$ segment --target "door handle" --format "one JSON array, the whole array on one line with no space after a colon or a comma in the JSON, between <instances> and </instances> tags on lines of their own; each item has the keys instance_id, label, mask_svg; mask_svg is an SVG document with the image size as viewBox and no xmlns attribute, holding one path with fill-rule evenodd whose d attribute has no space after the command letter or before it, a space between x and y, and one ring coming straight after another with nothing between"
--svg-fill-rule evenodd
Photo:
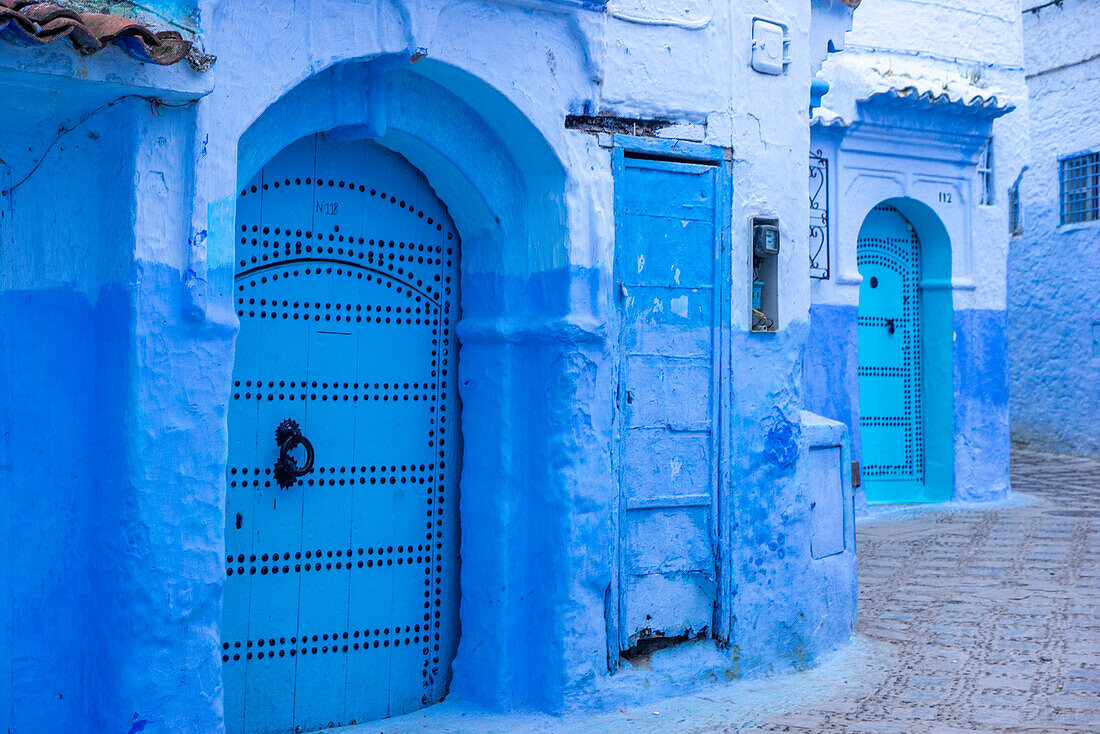
<instances>
[{"instance_id":1,"label":"door handle","mask_svg":"<svg viewBox=\"0 0 1100 734\"><path fill-rule=\"evenodd\" d=\"M276 441L280 449L274 470L274 477L281 488L286 489L295 483L297 479L312 471L314 462L314 450L311 443L302 433L297 423L290 418L280 423L276 430ZM305 449L306 455L305 461L300 467L291 452L300 445Z\"/></svg>"}]
</instances>

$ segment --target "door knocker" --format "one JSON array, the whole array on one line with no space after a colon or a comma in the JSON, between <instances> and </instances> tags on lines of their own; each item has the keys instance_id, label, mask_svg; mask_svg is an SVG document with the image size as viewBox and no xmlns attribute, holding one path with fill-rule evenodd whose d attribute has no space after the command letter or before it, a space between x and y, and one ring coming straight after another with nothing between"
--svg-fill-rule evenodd
<instances>
[{"instance_id":1,"label":"door knocker","mask_svg":"<svg viewBox=\"0 0 1100 734\"><path fill-rule=\"evenodd\" d=\"M276 430L276 441L280 448L279 455L274 468L274 477L281 488L286 489L295 483L297 479L312 471L314 460L314 450L309 440L304 437L298 424L294 420L288 419L280 423ZM305 449L306 455L304 464L299 466L296 459L292 456L292 451L300 445Z\"/></svg>"},{"instance_id":2,"label":"door knocker","mask_svg":"<svg viewBox=\"0 0 1100 734\"><path fill-rule=\"evenodd\" d=\"M892 335L895 333L895 320L892 318L887 318L885 323L888 333Z\"/></svg>"}]
</instances>

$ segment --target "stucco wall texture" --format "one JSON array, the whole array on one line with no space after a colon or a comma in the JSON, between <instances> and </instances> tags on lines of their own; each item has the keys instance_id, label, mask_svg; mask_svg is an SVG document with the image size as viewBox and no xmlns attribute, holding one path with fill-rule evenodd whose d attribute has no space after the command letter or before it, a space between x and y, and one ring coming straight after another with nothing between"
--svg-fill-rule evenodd
<instances>
[{"instance_id":1,"label":"stucco wall texture","mask_svg":"<svg viewBox=\"0 0 1100 734\"><path fill-rule=\"evenodd\" d=\"M1100 437L1096 416L1100 414L1100 268L1096 267L1100 245L1100 222L1061 225L1059 213L1059 160L1068 156L1100 150L1100 27L1100 7L1084 0L1070 0L1023 16L1028 88L1030 97L1031 155L1019 189L1024 221L1022 235L1012 239L1009 261L1009 352L1012 437L1015 442L1045 450L1100 457Z\"/></svg>"},{"instance_id":2,"label":"stucco wall texture","mask_svg":"<svg viewBox=\"0 0 1100 734\"><path fill-rule=\"evenodd\" d=\"M992 500L1008 493L1008 411L1006 335L1007 190L1027 161L1027 108L1019 3L1015 0L976 4L960 0L932 3L884 0L860 7L842 53L827 59L820 76L831 85L812 129L811 150L820 150L829 160L830 279L811 281L811 328L806 371L808 409L845 422L852 434L854 459L862 460L859 421L857 313L860 278L855 261L856 241L863 218L876 203L897 196L929 215L930 228L913 221L924 248L938 246L939 232L945 230L952 315L949 326L951 370L949 392L925 399L950 403L952 441L952 497L961 500ZM880 92L911 87L945 98L937 105L901 102L889 109L860 102ZM993 139L993 202L981 205L976 162L987 137ZM944 102L970 101L977 96L989 103L989 116Z\"/></svg>"},{"instance_id":3,"label":"stucco wall texture","mask_svg":"<svg viewBox=\"0 0 1100 734\"><path fill-rule=\"evenodd\" d=\"M7 506L2 537L6 619L0 632L0 722L10 731L218 733L222 726L220 634L227 414L237 321L232 302L235 193L273 154L300 137L340 127L399 152L423 172L454 219L463 242L460 373L463 425L461 636L450 694L495 707L554 711L599 706L812 664L852 635L855 617L854 532L839 554L812 558L808 442L846 449L844 427L815 419L803 431L802 362L808 330L809 285L805 276L810 6L794 0L675 4L657 0L620 0L606 13L563 4L310 1L271 0L260 13L251 3L200 2L201 45L219 58L210 72L140 66L111 49L85 60L61 48L0 48L0 111L4 116L0 292L0 480ZM612 454L613 193L609 150L593 135L564 127L565 114L611 114L666 119L696 126L706 143L731 150L732 208L726 223L736 256L723 281L732 301L722 429L728 448L719 542L728 646L703 640L651 657L649 667L608 672L607 595L615 566ZM775 335L749 334L749 217L778 217L786 245L779 257L781 330ZM759 75L749 69L752 17L770 17L788 28L791 62L784 76Z\"/></svg>"}]
</instances>

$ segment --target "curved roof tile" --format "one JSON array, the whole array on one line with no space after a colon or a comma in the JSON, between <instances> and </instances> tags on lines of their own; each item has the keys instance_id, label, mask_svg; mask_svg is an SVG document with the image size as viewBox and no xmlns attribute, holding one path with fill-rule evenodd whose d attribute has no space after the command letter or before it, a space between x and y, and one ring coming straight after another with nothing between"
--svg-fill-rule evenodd
<instances>
[{"instance_id":1,"label":"curved roof tile","mask_svg":"<svg viewBox=\"0 0 1100 734\"><path fill-rule=\"evenodd\" d=\"M921 89L915 86L905 86L874 94L868 97L866 101L875 101L891 99L908 101L933 105L950 105L1002 114L1006 114L1015 109L1015 105L1008 103L1002 103L995 94L983 95L979 93L964 94L948 89L941 90Z\"/></svg>"},{"instance_id":2,"label":"curved roof tile","mask_svg":"<svg viewBox=\"0 0 1100 734\"><path fill-rule=\"evenodd\" d=\"M210 58L194 49L193 44L176 31L155 31L134 20L114 15L82 12L56 4L21 0L0 0L0 40L16 45L27 46L42 45L65 39L80 55L92 55L112 43L139 61L166 66L175 64L186 59L198 72L209 67Z\"/></svg>"},{"instance_id":3,"label":"curved roof tile","mask_svg":"<svg viewBox=\"0 0 1100 734\"><path fill-rule=\"evenodd\" d=\"M871 69L875 82L872 87L873 92L859 102L914 105L928 107L946 107L958 112L998 117L1013 111L1016 107L993 90L978 86L970 81L960 77L941 79L924 78Z\"/></svg>"},{"instance_id":4,"label":"curved roof tile","mask_svg":"<svg viewBox=\"0 0 1100 734\"><path fill-rule=\"evenodd\" d=\"M811 126L816 126L826 128L846 128L851 124L836 112L826 107L819 107L812 111Z\"/></svg>"}]
</instances>

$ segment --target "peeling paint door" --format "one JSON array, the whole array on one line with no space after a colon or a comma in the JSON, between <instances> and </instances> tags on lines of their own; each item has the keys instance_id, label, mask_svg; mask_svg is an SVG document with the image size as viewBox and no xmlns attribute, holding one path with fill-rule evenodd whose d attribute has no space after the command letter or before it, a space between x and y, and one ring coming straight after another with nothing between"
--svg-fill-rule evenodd
<instances>
[{"instance_id":1,"label":"peeling paint door","mask_svg":"<svg viewBox=\"0 0 1100 734\"><path fill-rule=\"evenodd\" d=\"M869 503L912 502L921 500L924 466L923 447L920 279L919 241L912 225L897 209L881 204L869 214L860 231L857 249L857 262L863 280L860 286L858 323L859 357L858 375L863 478Z\"/></svg>"},{"instance_id":2,"label":"peeling paint door","mask_svg":"<svg viewBox=\"0 0 1100 734\"><path fill-rule=\"evenodd\" d=\"M240 324L230 404L222 654L226 729L230 734L305 731L397 715L439 701L445 693L457 634L457 493L459 437L454 326L458 316L458 240L446 211L421 174L400 157L365 142L331 143L316 135L294 144L275 157L238 195L234 297ZM281 488L275 468L280 452L275 429L285 420L294 420L314 452L312 469ZM308 462L304 443L287 452L300 471Z\"/></svg>"},{"instance_id":3,"label":"peeling paint door","mask_svg":"<svg viewBox=\"0 0 1100 734\"><path fill-rule=\"evenodd\" d=\"M616 212L615 286L618 309L617 439L616 444L620 539L617 625L619 650L628 650L645 639L714 636L717 587L715 521L718 451L716 419L720 307L719 247L722 212L719 166L618 153L615 184Z\"/></svg>"}]
</instances>

